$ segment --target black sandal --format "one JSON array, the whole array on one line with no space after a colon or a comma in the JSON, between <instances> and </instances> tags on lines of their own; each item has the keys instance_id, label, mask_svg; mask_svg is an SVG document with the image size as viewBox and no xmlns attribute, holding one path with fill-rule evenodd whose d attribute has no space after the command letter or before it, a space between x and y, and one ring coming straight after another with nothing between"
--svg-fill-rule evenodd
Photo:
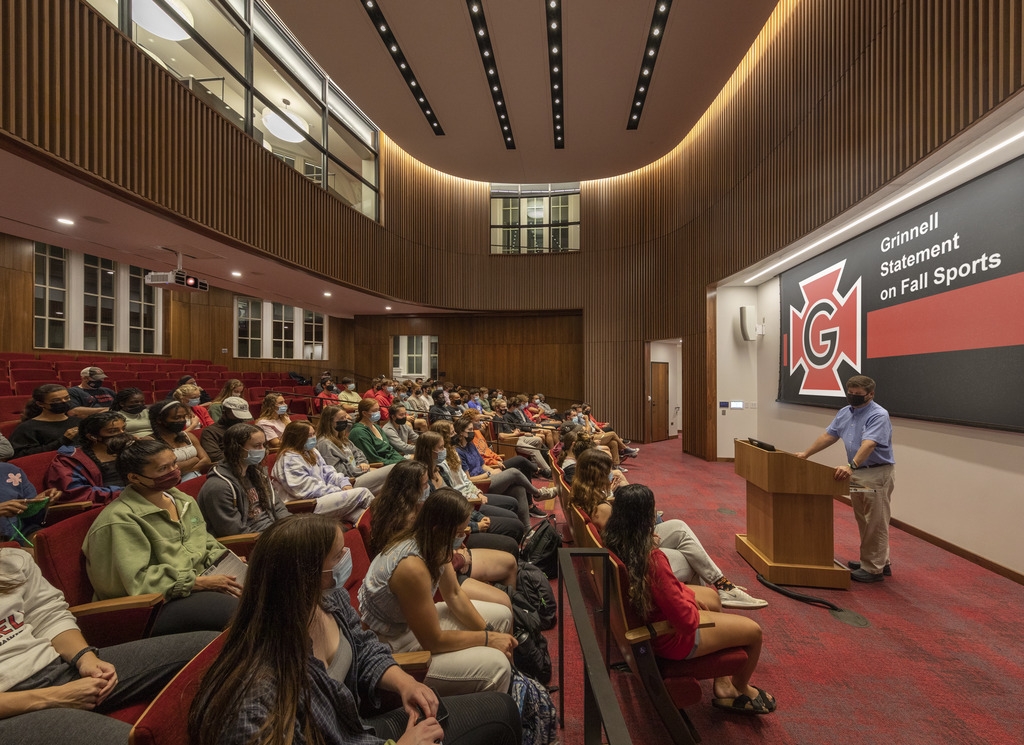
<instances>
[{"instance_id":1,"label":"black sandal","mask_svg":"<svg viewBox=\"0 0 1024 745\"><path fill-rule=\"evenodd\" d=\"M755 699L752 699L748 696L744 694L734 698L714 698L712 701L713 706L733 712L748 715L765 715L770 713L769 709L762 703L760 695Z\"/></svg>"}]
</instances>

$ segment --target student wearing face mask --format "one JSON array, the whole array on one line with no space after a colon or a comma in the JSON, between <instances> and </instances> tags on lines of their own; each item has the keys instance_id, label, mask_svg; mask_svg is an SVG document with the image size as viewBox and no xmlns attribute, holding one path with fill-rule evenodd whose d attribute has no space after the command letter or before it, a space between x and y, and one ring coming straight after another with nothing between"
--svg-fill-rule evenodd
<instances>
[{"instance_id":1,"label":"student wearing face mask","mask_svg":"<svg viewBox=\"0 0 1024 745\"><path fill-rule=\"evenodd\" d=\"M307 421L294 421L286 427L282 437L282 444L272 471L272 482L278 497L284 502L303 499L316 499L314 512L355 523L374 497L368 489L353 486L347 477L330 467L316 448L317 441L312 425Z\"/></svg>"},{"instance_id":2,"label":"student wearing face mask","mask_svg":"<svg viewBox=\"0 0 1024 745\"><path fill-rule=\"evenodd\" d=\"M267 438L269 448L280 448L283 431L291 421L287 403L283 395L272 391L267 393L263 400L261 409L255 422L263 431Z\"/></svg>"},{"instance_id":3,"label":"student wearing face mask","mask_svg":"<svg viewBox=\"0 0 1024 745\"><path fill-rule=\"evenodd\" d=\"M389 410L389 421L382 426L381 430L395 450L404 455L409 455L414 452L416 441L419 435L410 424L406 406L401 403L393 403Z\"/></svg>"},{"instance_id":4,"label":"student wearing face mask","mask_svg":"<svg viewBox=\"0 0 1024 745\"><path fill-rule=\"evenodd\" d=\"M356 413L358 405L362 398L356 390L356 384L353 378L345 376L341 378L341 382L339 394L339 403L346 412L350 414Z\"/></svg>"},{"instance_id":5,"label":"student wearing face mask","mask_svg":"<svg viewBox=\"0 0 1024 745\"><path fill-rule=\"evenodd\" d=\"M197 496L197 501L211 533L216 537L248 533L261 533L278 520L289 515L287 508L277 498L271 485L265 462L267 440L261 429L250 424L236 423L226 430L222 442L223 462L213 467L207 475L207 479Z\"/></svg>"},{"instance_id":6,"label":"student wearing face mask","mask_svg":"<svg viewBox=\"0 0 1024 745\"><path fill-rule=\"evenodd\" d=\"M332 406L339 403L338 388L333 379L328 378L321 382L323 387L315 399L315 405L317 412L328 406Z\"/></svg>"},{"instance_id":7,"label":"student wearing face mask","mask_svg":"<svg viewBox=\"0 0 1024 745\"><path fill-rule=\"evenodd\" d=\"M227 429L239 423L252 423L252 416L248 404L243 398L230 396L218 404L220 408L220 416L216 423L203 428L200 440L202 446L213 465L221 463L224 459L222 444Z\"/></svg>"},{"instance_id":8,"label":"student wearing face mask","mask_svg":"<svg viewBox=\"0 0 1024 745\"><path fill-rule=\"evenodd\" d=\"M107 411L90 415L80 422L75 444L59 448L44 477L44 488L59 490L56 502L87 502L99 505L107 504L115 498L126 484L116 469L116 457L107 446L112 442L116 450L118 440L126 438L130 441L133 437L125 434L125 417L118 412Z\"/></svg>"},{"instance_id":9,"label":"student wearing face mask","mask_svg":"<svg viewBox=\"0 0 1024 745\"><path fill-rule=\"evenodd\" d=\"M349 434L350 439L363 453L370 462L378 462L388 465L399 462L404 456L393 447L381 430L379 424L382 416L380 404L375 398L364 398L360 403L357 410L359 419L352 427Z\"/></svg>"},{"instance_id":10,"label":"student wearing face mask","mask_svg":"<svg viewBox=\"0 0 1024 745\"><path fill-rule=\"evenodd\" d=\"M125 420L125 432L137 438L151 438L153 433L146 407L146 401L145 394L138 388L123 388L116 393L109 411L121 413Z\"/></svg>"},{"instance_id":11,"label":"student wearing face mask","mask_svg":"<svg viewBox=\"0 0 1024 745\"><path fill-rule=\"evenodd\" d=\"M172 392L171 398L182 404L186 411L186 432L198 431L214 423L206 407L200 404L201 396L201 389L195 384L185 384L180 386Z\"/></svg>"},{"instance_id":12,"label":"student wearing face mask","mask_svg":"<svg viewBox=\"0 0 1024 745\"><path fill-rule=\"evenodd\" d=\"M352 484L368 489L374 496L378 495L394 464L372 469L364 454L350 441L348 436L351 424L348 414L339 406L330 406L323 410L316 428L317 448L327 464L348 478Z\"/></svg>"},{"instance_id":13,"label":"student wearing face mask","mask_svg":"<svg viewBox=\"0 0 1024 745\"><path fill-rule=\"evenodd\" d=\"M109 444L117 456L116 467L127 486L96 518L83 543L87 572L97 600L155 593L163 594L166 601L154 624L152 636L199 630L221 630L226 626L236 606L241 587L234 577L221 574L203 575L227 551L208 531L201 511L193 498L176 488L181 475L172 449L161 440L124 440Z\"/></svg>"},{"instance_id":14,"label":"student wearing face mask","mask_svg":"<svg viewBox=\"0 0 1024 745\"><path fill-rule=\"evenodd\" d=\"M71 415L81 417L94 413L107 410L113 401L114 391L103 386L103 382L107 377L101 368L92 366L84 368L81 372L81 383L68 389L71 399Z\"/></svg>"},{"instance_id":15,"label":"student wearing face mask","mask_svg":"<svg viewBox=\"0 0 1024 745\"><path fill-rule=\"evenodd\" d=\"M26 405L22 415L22 420L12 433L10 441L14 451L13 458L44 452L57 450L61 445L70 445L76 436L80 418L67 415L71 408L71 398L68 391L64 386L56 384L44 384L34 389L31 400Z\"/></svg>"},{"instance_id":16,"label":"student wearing face mask","mask_svg":"<svg viewBox=\"0 0 1024 745\"><path fill-rule=\"evenodd\" d=\"M188 715L188 741L197 745L250 745L254 743L322 743L362 745L420 745L443 741L463 745L519 745L522 735L513 699L493 692L443 700L449 715L443 727L435 718L439 705L436 693L398 668L388 648L363 628L344 588L351 578L352 556L345 544L345 534L336 523L314 515L296 515L271 527L254 547L249 566L249 580L243 592L236 621L226 636L223 650L204 677ZM382 691L396 693L401 707L389 711L379 708Z\"/></svg>"},{"instance_id":17,"label":"student wearing face mask","mask_svg":"<svg viewBox=\"0 0 1024 745\"><path fill-rule=\"evenodd\" d=\"M461 494L453 489L441 488L427 498L410 527L394 536L389 546L372 561L359 592L359 610L364 623L394 652L426 650L432 653L425 682L443 695L454 695L482 691L508 692L511 679L511 656L517 642L510 634L512 627L512 611L500 604L471 600L462 590L451 564L454 551L459 549L473 509ZM434 596L439 589L443 602L434 604Z\"/></svg>"},{"instance_id":18,"label":"student wearing face mask","mask_svg":"<svg viewBox=\"0 0 1024 745\"><path fill-rule=\"evenodd\" d=\"M176 458L177 466L181 472L180 481L189 480L203 474L209 469L211 462L195 434L185 430L187 423L187 411L184 405L173 399L158 402L148 409L155 440L162 441L172 449Z\"/></svg>"}]
</instances>

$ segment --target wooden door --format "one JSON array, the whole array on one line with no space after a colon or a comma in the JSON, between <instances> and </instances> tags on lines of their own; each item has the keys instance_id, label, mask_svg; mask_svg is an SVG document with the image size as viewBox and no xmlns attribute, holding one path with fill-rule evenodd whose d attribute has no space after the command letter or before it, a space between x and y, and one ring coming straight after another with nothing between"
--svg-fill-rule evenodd
<instances>
[{"instance_id":1,"label":"wooden door","mask_svg":"<svg viewBox=\"0 0 1024 745\"><path fill-rule=\"evenodd\" d=\"M663 441L669 438L669 363L663 362L651 362L651 434L653 442Z\"/></svg>"}]
</instances>

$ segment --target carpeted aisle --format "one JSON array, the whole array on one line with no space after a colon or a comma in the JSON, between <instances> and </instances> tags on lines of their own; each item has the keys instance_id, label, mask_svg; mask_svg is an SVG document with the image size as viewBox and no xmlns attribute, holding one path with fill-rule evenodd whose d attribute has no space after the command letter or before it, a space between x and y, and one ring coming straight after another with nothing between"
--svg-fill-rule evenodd
<instances>
[{"instance_id":1,"label":"carpeted aisle","mask_svg":"<svg viewBox=\"0 0 1024 745\"><path fill-rule=\"evenodd\" d=\"M627 461L630 483L645 483L654 490L666 518L681 517L689 523L728 578L770 603L764 610L744 612L761 623L766 641L754 683L776 695L779 710L766 717L743 717L714 709L710 704L710 681L705 681L706 701L687 710L706 743L921 745L937 743L1024 744L1024 635L1021 631L1024 596L1023 587L898 530L891 529L892 579L843 591L795 588L865 616L871 626L857 629L833 618L828 610L795 601L764 588L734 548L734 535L745 531L744 482L734 474L732 463L709 463L681 454L677 440L642 447L640 458ZM671 742L638 682L628 673L611 673L634 743ZM582 744L582 664L574 632L566 628L566 723L562 745ZM836 557L844 561L857 557L857 531L850 507L835 502ZM548 632L553 658L557 655L557 631Z\"/></svg>"}]
</instances>

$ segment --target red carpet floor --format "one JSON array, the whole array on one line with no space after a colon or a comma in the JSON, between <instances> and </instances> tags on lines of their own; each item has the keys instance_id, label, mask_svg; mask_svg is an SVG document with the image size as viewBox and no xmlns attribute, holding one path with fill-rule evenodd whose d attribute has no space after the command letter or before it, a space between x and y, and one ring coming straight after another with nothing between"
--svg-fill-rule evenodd
<instances>
[{"instance_id":1,"label":"red carpet floor","mask_svg":"<svg viewBox=\"0 0 1024 745\"><path fill-rule=\"evenodd\" d=\"M706 743L917 745L937 743L1024 744L1024 635L1021 631L1024 587L896 529L890 531L894 576L881 583L853 586L850 591L802 590L866 617L869 627L857 629L833 618L828 610L795 601L761 586L734 547L734 534L745 532L744 482L733 473L732 463L709 463L681 454L677 440L642 447L640 458L628 461L630 482L650 485L667 517L685 518L726 576L770 603L766 609L744 612L762 624L765 647L753 682L776 695L778 711L766 717L744 717L717 710L710 705L710 681L705 682L706 701L686 710ZM612 672L612 680L635 743L669 743L669 737L638 682L628 673ZM561 738L562 745L582 744L582 662L572 623L566 621L566 725ZM857 557L857 529L850 507L835 502L835 553L842 561ZM547 632L557 666L557 632Z\"/></svg>"}]
</instances>

